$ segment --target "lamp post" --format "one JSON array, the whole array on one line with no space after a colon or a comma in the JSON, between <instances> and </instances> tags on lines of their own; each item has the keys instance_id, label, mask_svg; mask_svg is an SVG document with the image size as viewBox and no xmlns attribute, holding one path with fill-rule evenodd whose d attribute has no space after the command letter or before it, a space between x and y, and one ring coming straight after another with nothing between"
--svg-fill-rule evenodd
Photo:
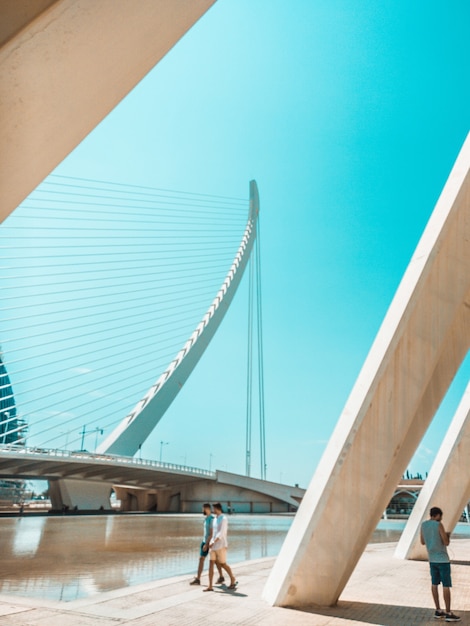
<instances>
[{"instance_id":1,"label":"lamp post","mask_svg":"<svg viewBox=\"0 0 470 626\"><path fill-rule=\"evenodd\" d=\"M95 451L96 451L98 440L98 434L103 435L104 430L99 427L96 427L95 430L96 434L95 439Z\"/></svg>"},{"instance_id":2,"label":"lamp post","mask_svg":"<svg viewBox=\"0 0 470 626\"><path fill-rule=\"evenodd\" d=\"M163 446L168 445L169 445L169 442L160 441L160 462L162 462L162 460Z\"/></svg>"},{"instance_id":3,"label":"lamp post","mask_svg":"<svg viewBox=\"0 0 470 626\"><path fill-rule=\"evenodd\" d=\"M60 431L62 435L65 435L65 441L64 450L67 450L68 448L68 441L70 433L70 431Z\"/></svg>"},{"instance_id":4,"label":"lamp post","mask_svg":"<svg viewBox=\"0 0 470 626\"><path fill-rule=\"evenodd\" d=\"M210 452L209 459L209 471L211 471L212 462L212 458L215 456L211 453Z\"/></svg>"},{"instance_id":5,"label":"lamp post","mask_svg":"<svg viewBox=\"0 0 470 626\"><path fill-rule=\"evenodd\" d=\"M84 425L81 432L82 437L81 442L81 451L84 451L84 444L85 436L87 431L86 430L86 425Z\"/></svg>"}]
</instances>

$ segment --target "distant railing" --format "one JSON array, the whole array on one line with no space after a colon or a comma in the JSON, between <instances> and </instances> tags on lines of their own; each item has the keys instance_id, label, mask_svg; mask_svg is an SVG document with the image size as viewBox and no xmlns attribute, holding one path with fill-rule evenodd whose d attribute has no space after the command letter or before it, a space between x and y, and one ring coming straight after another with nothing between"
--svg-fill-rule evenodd
<instances>
[{"instance_id":1,"label":"distant railing","mask_svg":"<svg viewBox=\"0 0 470 626\"><path fill-rule=\"evenodd\" d=\"M85 451L70 451L58 449L30 448L15 444L0 444L0 454L5 452L23 455L44 456L58 458L85 459L95 461L103 461L112 463L118 465L136 466L168 470L199 475L205 477L216 478L216 472L188 466L177 464L137 458L120 456L109 454L96 454Z\"/></svg>"}]
</instances>

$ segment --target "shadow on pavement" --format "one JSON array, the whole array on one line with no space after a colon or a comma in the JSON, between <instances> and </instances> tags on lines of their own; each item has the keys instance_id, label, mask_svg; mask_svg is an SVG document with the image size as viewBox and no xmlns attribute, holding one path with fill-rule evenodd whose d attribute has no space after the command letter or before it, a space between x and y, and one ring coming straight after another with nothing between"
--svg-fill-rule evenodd
<instances>
[{"instance_id":1,"label":"shadow on pavement","mask_svg":"<svg viewBox=\"0 0 470 626\"><path fill-rule=\"evenodd\" d=\"M415 607L354 602L340 603L335 607L310 607L299 609L303 612L347 620L355 621L363 623L384 626L424 626L430 624L447 623L443 620L438 621L434 619L434 609L428 608ZM455 608L455 612L463 619L460 623L467 623L467 619L470 614L470 611L460 611Z\"/></svg>"}]
</instances>

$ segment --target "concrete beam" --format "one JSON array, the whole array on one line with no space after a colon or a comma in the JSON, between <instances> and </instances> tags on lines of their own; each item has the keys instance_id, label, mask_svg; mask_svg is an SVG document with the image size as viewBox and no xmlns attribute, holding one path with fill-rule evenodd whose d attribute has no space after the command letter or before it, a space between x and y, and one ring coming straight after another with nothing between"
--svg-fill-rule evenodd
<instances>
[{"instance_id":1,"label":"concrete beam","mask_svg":"<svg viewBox=\"0 0 470 626\"><path fill-rule=\"evenodd\" d=\"M470 135L465 143L399 287L294 521L266 584L265 597L271 604L283 606L334 605L353 571L396 487L470 346Z\"/></svg>"},{"instance_id":2,"label":"concrete beam","mask_svg":"<svg viewBox=\"0 0 470 626\"><path fill-rule=\"evenodd\" d=\"M37 186L132 89L156 64L216 0L73 0L3 0L0 6L0 73L2 82L0 104L0 187L2 198L0 222Z\"/></svg>"},{"instance_id":3,"label":"concrete beam","mask_svg":"<svg viewBox=\"0 0 470 626\"><path fill-rule=\"evenodd\" d=\"M254 492L258 492L264 495L272 497L281 502L284 502L297 509L301 500L305 494L305 489L250 477L217 470L216 475L216 481L222 485L229 485L233 486Z\"/></svg>"},{"instance_id":4,"label":"concrete beam","mask_svg":"<svg viewBox=\"0 0 470 626\"><path fill-rule=\"evenodd\" d=\"M395 557L399 558L421 560L427 560L427 555L425 547L421 545L419 537L421 524L428 516L431 506L438 506L444 510L444 524L447 530L452 531L459 520L463 510L470 498L470 474L468 464L470 456L470 383L469 383L419 496L396 548Z\"/></svg>"}]
</instances>

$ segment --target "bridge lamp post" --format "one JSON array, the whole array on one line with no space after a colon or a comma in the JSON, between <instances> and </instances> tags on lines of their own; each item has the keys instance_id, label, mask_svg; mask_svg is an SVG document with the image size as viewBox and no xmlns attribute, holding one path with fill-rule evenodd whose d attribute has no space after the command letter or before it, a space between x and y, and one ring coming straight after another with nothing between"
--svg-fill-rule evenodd
<instances>
[{"instance_id":1,"label":"bridge lamp post","mask_svg":"<svg viewBox=\"0 0 470 626\"><path fill-rule=\"evenodd\" d=\"M82 430L81 433L82 437L81 442L81 451L84 451L84 446L85 436L87 432L86 429L86 425L84 425Z\"/></svg>"},{"instance_id":2,"label":"bridge lamp post","mask_svg":"<svg viewBox=\"0 0 470 626\"><path fill-rule=\"evenodd\" d=\"M163 446L168 445L169 445L169 442L160 441L160 462L162 462Z\"/></svg>"},{"instance_id":3,"label":"bridge lamp post","mask_svg":"<svg viewBox=\"0 0 470 626\"><path fill-rule=\"evenodd\" d=\"M209 459L209 471L211 471L212 462L212 458L215 456L211 453L210 452Z\"/></svg>"},{"instance_id":4,"label":"bridge lamp post","mask_svg":"<svg viewBox=\"0 0 470 626\"><path fill-rule=\"evenodd\" d=\"M68 446L68 442L70 431L60 431L62 435L65 435L65 442L64 449L67 450Z\"/></svg>"},{"instance_id":5,"label":"bridge lamp post","mask_svg":"<svg viewBox=\"0 0 470 626\"><path fill-rule=\"evenodd\" d=\"M103 435L104 430L102 428L98 427L96 427L95 430L96 433L95 438L95 449L96 451L98 440L98 434Z\"/></svg>"}]
</instances>

